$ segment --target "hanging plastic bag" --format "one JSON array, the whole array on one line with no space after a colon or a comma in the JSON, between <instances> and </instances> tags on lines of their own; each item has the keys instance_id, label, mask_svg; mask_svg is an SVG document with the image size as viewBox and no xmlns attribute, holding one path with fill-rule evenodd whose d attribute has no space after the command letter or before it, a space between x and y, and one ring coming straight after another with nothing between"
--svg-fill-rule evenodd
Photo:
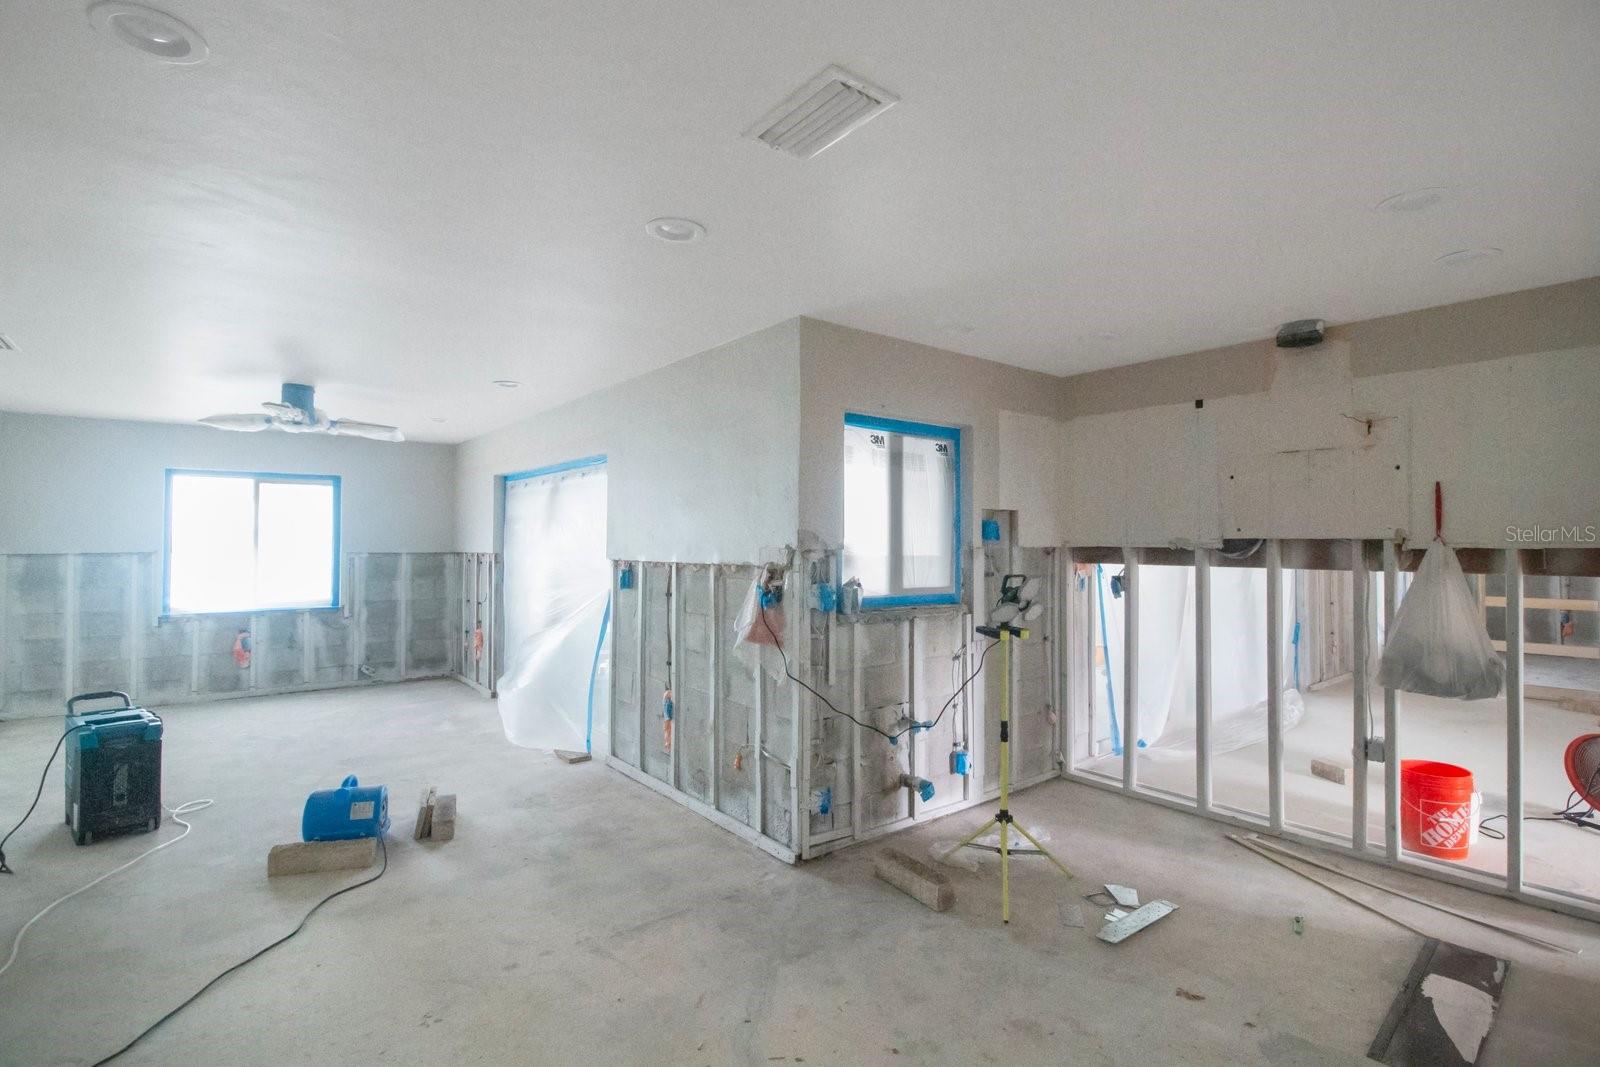
<instances>
[{"instance_id":1,"label":"hanging plastic bag","mask_svg":"<svg viewBox=\"0 0 1600 1067\"><path fill-rule=\"evenodd\" d=\"M733 635L735 643L782 647L785 630L785 617L782 602L782 567L769 564L763 568L750 586L736 620Z\"/></svg>"},{"instance_id":2,"label":"hanging plastic bag","mask_svg":"<svg viewBox=\"0 0 1600 1067\"><path fill-rule=\"evenodd\" d=\"M1496 697L1502 690L1504 669L1484 627L1477 604L1454 553L1440 540L1431 544L1389 631L1377 675L1382 686L1420 694L1471 700Z\"/></svg>"}]
</instances>

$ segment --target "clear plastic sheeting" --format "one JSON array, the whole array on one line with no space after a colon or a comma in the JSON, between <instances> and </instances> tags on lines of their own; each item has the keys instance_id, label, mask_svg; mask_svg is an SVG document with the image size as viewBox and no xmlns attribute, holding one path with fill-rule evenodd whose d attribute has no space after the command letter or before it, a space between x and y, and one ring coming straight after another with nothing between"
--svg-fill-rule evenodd
<instances>
[{"instance_id":1,"label":"clear plastic sheeting","mask_svg":"<svg viewBox=\"0 0 1600 1067\"><path fill-rule=\"evenodd\" d=\"M1414 581L1401 602L1379 666L1378 681L1383 687L1432 696L1469 700L1490 698L1500 695L1505 669L1489 638L1472 591L1453 552L1440 540L1428 547Z\"/></svg>"},{"instance_id":2,"label":"clear plastic sheeting","mask_svg":"<svg viewBox=\"0 0 1600 1067\"><path fill-rule=\"evenodd\" d=\"M1192 567L1140 566L1137 577L1140 612L1138 746L1142 754L1155 759L1192 758L1195 744L1195 599ZM1266 707L1267 645L1265 628L1266 574L1264 569L1212 567L1210 599L1212 615L1211 667L1214 753L1231 751L1265 740L1267 725ZM1097 668L1094 684L1109 695L1119 714L1123 705L1123 598L1111 595L1112 567L1099 567L1088 578L1098 584L1104 617L1094 619ZM1293 676L1294 597L1286 582L1281 620L1285 679ZM1284 729L1292 728L1299 720L1304 705L1292 689L1284 689L1282 708ZM1114 734L1121 724L1113 718L1110 724Z\"/></svg>"},{"instance_id":3,"label":"clear plastic sheeting","mask_svg":"<svg viewBox=\"0 0 1600 1067\"><path fill-rule=\"evenodd\" d=\"M504 515L505 567L503 581L505 670L498 683L498 705L507 739L524 747L604 752L608 747L609 672L601 646L609 619L611 565L606 553L606 473L602 463L545 475L507 480Z\"/></svg>"}]
</instances>

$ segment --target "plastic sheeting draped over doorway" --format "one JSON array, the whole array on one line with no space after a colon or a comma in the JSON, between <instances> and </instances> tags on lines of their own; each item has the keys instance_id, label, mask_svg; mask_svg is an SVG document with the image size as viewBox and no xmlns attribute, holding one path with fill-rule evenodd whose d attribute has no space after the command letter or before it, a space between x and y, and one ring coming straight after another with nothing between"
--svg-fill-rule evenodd
<instances>
[{"instance_id":1,"label":"plastic sheeting draped over doorway","mask_svg":"<svg viewBox=\"0 0 1600 1067\"><path fill-rule=\"evenodd\" d=\"M1139 748L1154 759L1193 759L1195 746L1195 605L1193 568L1148 565L1139 567L1137 582L1140 601L1139 688ZM1223 753L1263 741L1266 736L1266 573L1263 568L1211 568L1213 753ZM1123 700L1123 599L1111 595L1109 568L1101 567L1090 578L1100 589L1105 622L1095 619L1095 643L1110 645L1102 656L1096 685L1110 687L1109 698L1120 712ZM1282 616L1283 678L1293 678L1293 630L1295 619L1292 589L1285 582ZM1298 693L1286 686L1282 704L1285 730L1297 725L1304 707Z\"/></svg>"},{"instance_id":2,"label":"plastic sheeting draped over doorway","mask_svg":"<svg viewBox=\"0 0 1600 1067\"><path fill-rule=\"evenodd\" d=\"M506 480L504 516L504 671L498 683L498 705L507 739L525 747L605 752L608 748L609 662L603 651L609 620L611 569L606 550L606 475L603 463L596 462L578 468Z\"/></svg>"}]
</instances>

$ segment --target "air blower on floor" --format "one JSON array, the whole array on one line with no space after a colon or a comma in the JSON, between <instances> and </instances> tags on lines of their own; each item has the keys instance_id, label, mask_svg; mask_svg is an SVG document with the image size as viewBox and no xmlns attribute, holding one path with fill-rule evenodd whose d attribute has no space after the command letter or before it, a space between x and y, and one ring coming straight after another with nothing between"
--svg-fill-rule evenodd
<instances>
[{"instance_id":1,"label":"air blower on floor","mask_svg":"<svg viewBox=\"0 0 1600 1067\"><path fill-rule=\"evenodd\" d=\"M302 822L302 836L305 841L332 841L376 837L389 829L388 793L385 786L360 786L356 775L348 775L338 788L312 792L306 801Z\"/></svg>"}]
</instances>

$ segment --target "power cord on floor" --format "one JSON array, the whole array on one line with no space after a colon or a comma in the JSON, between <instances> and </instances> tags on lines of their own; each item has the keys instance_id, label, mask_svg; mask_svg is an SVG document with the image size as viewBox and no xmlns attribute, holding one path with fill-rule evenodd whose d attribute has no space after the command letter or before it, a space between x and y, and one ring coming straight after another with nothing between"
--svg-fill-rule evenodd
<instances>
[{"instance_id":1,"label":"power cord on floor","mask_svg":"<svg viewBox=\"0 0 1600 1067\"><path fill-rule=\"evenodd\" d=\"M1596 811L1584 799L1584 795L1573 789L1565 807L1547 816L1524 816L1523 821L1541 821L1566 822L1583 829L1600 831L1600 823L1593 820ZM1505 840L1506 833L1497 827L1490 827L1490 823L1507 819L1506 813L1486 817L1479 822L1479 831L1487 838L1493 840ZM1600 766L1597 766L1588 779L1586 789L1587 795L1593 795L1596 787L1600 782Z\"/></svg>"},{"instance_id":2,"label":"power cord on floor","mask_svg":"<svg viewBox=\"0 0 1600 1067\"><path fill-rule=\"evenodd\" d=\"M893 742L919 728L930 729L937 727L943 716L981 671L987 655L1000 642L992 640L986 645L973 672L957 687L932 721L925 726L917 723L895 732L886 731L874 725L867 723L840 709L823 694L796 676L790 668L780 639L767 617L766 608L760 601L758 593L757 604L759 615L779 654L785 675L817 698L832 712Z\"/></svg>"},{"instance_id":3,"label":"power cord on floor","mask_svg":"<svg viewBox=\"0 0 1600 1067\"><path fill-rule=\"evenodd\" d=\"M377 881L387 870L387 853L385 838L380 834L377 839L382 857L380 869L376 874L328 894L311 907L293 929L245 958L223 970L113 1053L97 1061L93 1067L100 1067L117 1059L158 1028L196 1000L224 977L240 969L296 936L319 909L337 897Z\"/></svg>"},{"instance_id":4,"label":"power cord on floor","mask_svg":"<svg viewBox=\"0 0 1600 1067\"><path fill-rule=\"evenodd\" d=\"M166 809L174 821L185 827L182 833L143 852L126 862L104 873L82 886L58 898L40 910L19 929L13 940L9 954L4 964L0 966L1 977L15 964L23 939L32 926L59 905L83 893L116 874L129 868L147 857L184 839L191 831L192 825L181 817L205 809L215 802L207 798L185 803L173 809Z\"/></svg>"},{"instance_id":5,"label":"power cord on floor","mask_svg":"<svg viewBox=\"0 0 1600 1067\"><path fill-rule=\"evenodd\" d=\"M67 729L59 738L41 774L39 785L32 803L19 821L0 840L0 873L7 874L15 873L6 863L4 847L17 830L26 822L36 808L40 800L48 777L49 771L66 738L77 731L85 728L91 724L85 723ZM2 974L4 968L0 968Z\"/></svg>"}]
</instances>

